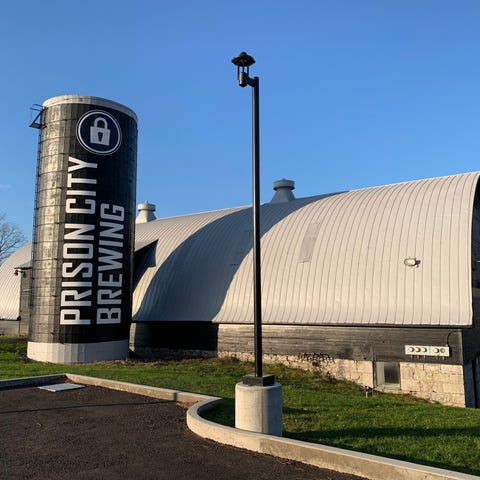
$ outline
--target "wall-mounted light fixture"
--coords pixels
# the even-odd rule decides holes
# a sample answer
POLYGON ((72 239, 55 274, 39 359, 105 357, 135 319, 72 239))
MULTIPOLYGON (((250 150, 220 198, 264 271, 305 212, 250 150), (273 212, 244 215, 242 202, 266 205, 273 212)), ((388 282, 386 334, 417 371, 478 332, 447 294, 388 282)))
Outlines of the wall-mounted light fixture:
POLYGON ((413 257, 408 257, 406 258, 405 258, 404 262, 403 262, 405 266, 412 267, 417 267, 421 264, 420 260, 413 257))

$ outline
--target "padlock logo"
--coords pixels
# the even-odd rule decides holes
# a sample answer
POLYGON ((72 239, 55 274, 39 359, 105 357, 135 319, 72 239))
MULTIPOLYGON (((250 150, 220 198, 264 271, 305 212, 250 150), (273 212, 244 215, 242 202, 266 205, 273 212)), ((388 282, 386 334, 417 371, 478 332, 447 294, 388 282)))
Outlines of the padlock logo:
POLYGON ((118 122, 112 114, 99 110, 93 110, 85 113, 79 120, 77 124, 77 137, 81 145, 89 152, 100 155, 108 155, 114 153, 120 147, 122 136, 120 127, 118 122))
POLYGON ((110 129, 108 128, 108 124, 106 119, 102 117, 95 118, 93 126, 90 127, 90 143, 95 144, 108 146, 110 141, 110 129))

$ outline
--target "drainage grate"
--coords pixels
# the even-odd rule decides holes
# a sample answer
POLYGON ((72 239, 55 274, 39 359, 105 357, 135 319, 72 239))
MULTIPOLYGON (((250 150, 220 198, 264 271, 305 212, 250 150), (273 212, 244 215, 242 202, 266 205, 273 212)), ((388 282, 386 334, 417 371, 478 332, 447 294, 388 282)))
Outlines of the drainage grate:
POLYGON ((84 385, 68 383, 63 383, 59 384, 56 384, 37 387, 40 389, 45 390, 52 392, 58 392, 76 389, 83 388, 84 388, 84 385))

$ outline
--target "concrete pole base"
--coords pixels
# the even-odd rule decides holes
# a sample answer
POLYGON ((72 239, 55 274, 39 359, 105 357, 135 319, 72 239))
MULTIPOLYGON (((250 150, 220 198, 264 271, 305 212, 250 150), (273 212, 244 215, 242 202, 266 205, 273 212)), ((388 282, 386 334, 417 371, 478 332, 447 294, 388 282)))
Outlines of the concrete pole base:
POLYGON ((282 388, 281 384, 277 382, 270 386, 263 386, 247 385, 242 382, 236 384, 235 391, 235 427, 244 430, 278 436, 282 436, 282 388))

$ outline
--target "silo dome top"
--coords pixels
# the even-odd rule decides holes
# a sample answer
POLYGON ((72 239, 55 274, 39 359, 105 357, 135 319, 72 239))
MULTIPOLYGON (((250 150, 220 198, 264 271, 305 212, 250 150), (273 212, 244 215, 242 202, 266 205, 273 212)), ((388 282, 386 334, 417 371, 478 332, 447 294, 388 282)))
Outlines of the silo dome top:
POLYGON ((131 117, 137 122, 137 116, 131 109, 119 103, 106 99, 92 96, 72 95, 63 95, 50 98, 45 101, 42 106, 46 108, 56 105, 63 104, 89 104, 97 106, 101 106, 114 109, 123 113, 131 117))

